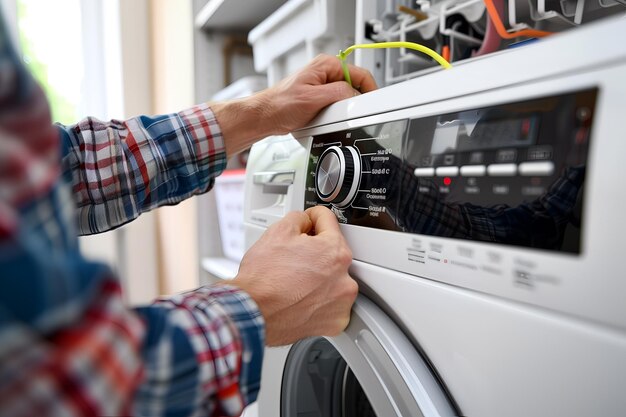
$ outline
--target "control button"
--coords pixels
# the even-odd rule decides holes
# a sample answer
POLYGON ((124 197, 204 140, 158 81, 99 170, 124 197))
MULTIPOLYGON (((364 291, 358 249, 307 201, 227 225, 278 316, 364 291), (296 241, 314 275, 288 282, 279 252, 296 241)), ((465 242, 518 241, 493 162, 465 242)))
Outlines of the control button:
POLYGON ((462 176, 484 176, 486 173, 486 167, 483 165, 467 165, 460 168, 460 172, 462 176))
POLYGON ((551 176, 554 172, 554 163, 551 161, 544 161, 540 162, 524 162, 519 165, 519 171, 520 175, 525 176, 551 176))
POLYGON ((433 177, 435 174, 435 168, 429 167, 423 167, 419 168, 415 168, 414 173, 415 177, 433 177))
POLYGON ((517 164, 492 164, 487 167, 487 171, 490 176, 512 176, 516 175, 517 169, 517 164))
POLYGON ((513 162, 516 160, 517 156, 517 150, 515 149, 503 149, 505 150, 501 150, 497 151, 496 156, 496 161, 499 162, 513 162))
POLYGON ((341 146, 331 146, 325 150, 319 158, 316 169, 315 178, 316 193, 323 202, 330 203, 339 208, 347 207, 353 200, 357 192, 361 176, 361 157, 357 149, 351 146, 339 147, 341 146))
POLYGON ((459 167, 455 166, 451 167, 437 167, 436 170, 436 175, 440 177, 453 176, 457 176, 459 171, 459 167))

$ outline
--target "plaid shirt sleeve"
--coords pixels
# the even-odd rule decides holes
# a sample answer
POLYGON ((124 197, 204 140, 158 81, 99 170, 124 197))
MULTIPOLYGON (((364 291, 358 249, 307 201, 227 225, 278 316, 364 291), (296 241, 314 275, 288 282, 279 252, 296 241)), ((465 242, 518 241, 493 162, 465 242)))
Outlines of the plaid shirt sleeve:
POLYGON ((162 205, 174 205, 195 194, 203 193, 212 187, 215 177, 222 172, 226 164, 226 157, 221 132, 212 111, 204 104, 176 114, 152 117, 141 116, 124 121, 103 122, 94 118, 88 118, 72 126, 59 126, 64 150, 63 166, 75 196, 78 213, 78 230, 81 235, 103 232, 127 223, 142 213, 162 205))
POLYGON ((246 293, 229 286, 206 287, 134 310, 124 306, 119 281, 107 266, 83 258, 76 239, 76 203, 79 208, 79 229, 87 234, 115 227, 160 204, 173 204, 192 194, 206 190, 222 168, 223 156, 219 130, 208 107, 198 107, 178 114, 153 118, 136 118, 126 122, 101 123, 91 119, 69 128, 53 127, 43 93, 22 66, 9 41, 0 18, 0 416, 97 416, 144 415, 149 416, 238 415, 246 403, 254 400, 258 391, 264 339, 264 324, 256 305, 246 293))

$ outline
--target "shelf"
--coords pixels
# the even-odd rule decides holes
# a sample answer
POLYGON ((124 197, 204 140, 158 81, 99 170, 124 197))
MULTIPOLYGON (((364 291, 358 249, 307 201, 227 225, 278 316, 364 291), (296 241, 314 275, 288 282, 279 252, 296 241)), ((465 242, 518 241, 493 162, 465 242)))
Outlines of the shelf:
POLYGON ((227 280, 232 279, 237 275, 239 268, 239 263, 233 261, 226 258, 220 258, 208 257, 202 259, 201 263, 203 270, 218 278, 227 280))
POLYGON ((272 13, 286 2, 286 0, 209 0, 196 16, 195 23, 196 27, 210 31, 215 30, 219 31, 238 30, 250 30, 261 22, 272 13))

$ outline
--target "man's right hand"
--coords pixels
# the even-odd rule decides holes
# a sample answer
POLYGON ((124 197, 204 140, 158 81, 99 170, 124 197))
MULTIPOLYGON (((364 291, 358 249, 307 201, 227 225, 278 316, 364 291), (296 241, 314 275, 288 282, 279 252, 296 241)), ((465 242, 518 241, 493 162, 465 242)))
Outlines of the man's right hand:
POLYGON ((344 74, 340 60, 336 57, 325 55, 319 55, 301 70, 284 79, 277 84, 250 97, 211 104, 211 108, 219 124, 224 140, 226 151, 229 156, 249 147, 259 139, 273 135, 281 135, 304 127, 324 108, 332 103, 377 89, 375 79, 367 70, 351 65, 347 65, 355 90, 344 80, 344 74))
POLYGON ((309 336, 333 336, 344 330, 349 321, 351 307, 358 293, 358 285, 347 272, 353 257, 342 234, 335 216, 330 210, 318 205, 303 212, 290 212, 280 221, 272 225, 243 257, 237 277, 229 283, 243 289, 255 300, 266 322, 266 345, 272 346, 289 344, 309 336))

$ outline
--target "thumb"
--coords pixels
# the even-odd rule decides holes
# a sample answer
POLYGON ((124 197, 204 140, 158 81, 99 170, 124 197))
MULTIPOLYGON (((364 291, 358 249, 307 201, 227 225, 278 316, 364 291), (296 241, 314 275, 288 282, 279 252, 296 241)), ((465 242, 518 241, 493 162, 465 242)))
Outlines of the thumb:
POLYGON ((357 90, 353 89, 346 81, 337 81, 331 83, 323 84, 315 87, 317 101, 321 108, 325 107, 338 101, 353 97, 360 94, 357 90))
POLYGON ((325 207, 321 206, 315 206, 306 210, 305 212, 309 217, 312 223, 312 230, 314 230, 316 235, 329 232, 340 233, 339 224, 335 215, 332 211, 325 207))

